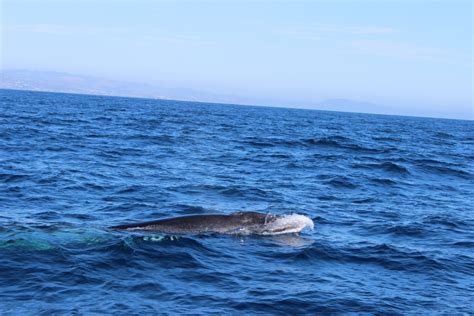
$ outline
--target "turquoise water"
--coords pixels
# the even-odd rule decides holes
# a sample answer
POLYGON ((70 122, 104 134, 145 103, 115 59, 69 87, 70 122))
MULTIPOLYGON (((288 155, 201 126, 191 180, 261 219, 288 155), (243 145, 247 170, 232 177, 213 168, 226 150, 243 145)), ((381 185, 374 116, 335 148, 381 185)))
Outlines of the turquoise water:
POLYGON ((474 313, 471 301, 474 290, 474 122, 447 120, 169 101, 0 90, 0 314, 101 313, 132 314, 154 313, 303 314, 361 312, 387 314, 474 313), (311 217, 316 227, 299 235, 261 236, 184 235, 176 236, 108 230, 108 226, 191 214, 230 213, 236 211, 254 211, 278 214, 297 213, 311 217))

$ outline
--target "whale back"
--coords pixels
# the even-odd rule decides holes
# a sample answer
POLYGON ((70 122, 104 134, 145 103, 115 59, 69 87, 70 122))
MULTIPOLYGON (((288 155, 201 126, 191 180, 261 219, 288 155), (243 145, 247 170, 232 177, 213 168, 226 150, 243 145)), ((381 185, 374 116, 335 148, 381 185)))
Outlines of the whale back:
POLYGON ((229 215, 218 214, 192 215, 177 217, 145 222, 120 225, 111 227, 112 229, 127 230, 145 230, 158 231, 166 233, 207 233, 211 232, 224 233, 228 233, 243 228, 264 225, 275 216, 256 212, 236 212, 229 215))

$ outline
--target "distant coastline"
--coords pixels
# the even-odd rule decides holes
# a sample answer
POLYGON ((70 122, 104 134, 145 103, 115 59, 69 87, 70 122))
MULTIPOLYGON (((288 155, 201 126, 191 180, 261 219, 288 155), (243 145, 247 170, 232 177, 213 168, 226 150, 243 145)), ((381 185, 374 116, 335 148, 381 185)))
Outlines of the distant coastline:
POLYGON ((454 119, 465 120, 474 120, 474 113, 458 113, 448 116, 443 113, 428 115, 421 113, 410 115, 402 113, 397 109, 368 102, 364 102, 341 98, 330 99, 316 102, 302 102, 253 98, 211 93, 190 89, 161 87, 145 83, 129 82, 76 74, 48 71, 16 70, 0 70, 0 89, 43 92, 119 97, 170 100, 210 103, 289 108, 357 113, 404 116, 454 119))

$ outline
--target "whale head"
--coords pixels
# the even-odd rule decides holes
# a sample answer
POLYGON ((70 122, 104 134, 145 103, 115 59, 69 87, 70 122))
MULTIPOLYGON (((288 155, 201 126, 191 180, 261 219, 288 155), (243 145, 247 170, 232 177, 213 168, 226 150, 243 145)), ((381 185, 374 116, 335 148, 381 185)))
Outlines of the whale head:
POLYGON ((245 234, 275 235, 293 233, 297 233, 306 228, 313 230, 314 226, 313 220, 306 216, 297 214, 285 215, 279 215, 265 214, 254 212, 236 212, 231 215, 239 219, 242 224, 241 228, 240 228, 238 233, 245 234))

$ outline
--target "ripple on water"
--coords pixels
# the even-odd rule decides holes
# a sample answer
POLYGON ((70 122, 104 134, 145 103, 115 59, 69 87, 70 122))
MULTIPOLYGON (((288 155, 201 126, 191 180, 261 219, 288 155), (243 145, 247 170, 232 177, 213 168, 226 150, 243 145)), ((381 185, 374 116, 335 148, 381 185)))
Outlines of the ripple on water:
POLYGON ((380 163, 365 163, 353 164, 352 167, 358 169, 380 170, 389 173, 397 174, 402 175, 406 175, 410 174, 409 170, 405 167, 400 164, 399 164, 392 162, 384 162, 380 163))

